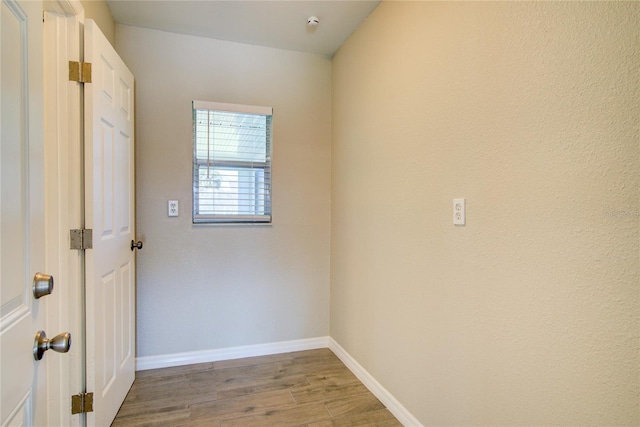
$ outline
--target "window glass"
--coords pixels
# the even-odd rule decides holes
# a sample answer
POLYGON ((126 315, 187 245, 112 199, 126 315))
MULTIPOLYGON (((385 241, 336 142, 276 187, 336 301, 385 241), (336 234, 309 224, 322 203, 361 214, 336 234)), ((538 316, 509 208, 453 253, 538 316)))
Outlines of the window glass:
MULTIPOLYGON (((198 108, 194 100, 194 136, 193 193, 194 201, 193 218, 194 222, 271 222, 271 125, 272 115, 220 110, 213 108, 198 108)), ((233 106, 233 110, 241 110, 243 106, 233 106)), ((218 105, 210 103, 206 106, 215 107, 218 105)))

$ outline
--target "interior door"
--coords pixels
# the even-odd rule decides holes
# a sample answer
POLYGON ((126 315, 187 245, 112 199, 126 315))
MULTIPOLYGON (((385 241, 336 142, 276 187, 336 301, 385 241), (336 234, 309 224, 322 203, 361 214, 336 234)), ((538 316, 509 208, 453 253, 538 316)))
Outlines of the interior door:
MULTIPOLYGON (((44 329, 46 297, 36 300, 31 292, 35 272, 45 273, 43 148, 42 27, 42 2, 0 0, 1 103, 0 108, 0 185, 1 189, 0 206, 0 349, 1 355, 0 386, 1 390, 0 419, 2 425, 44 425, 46 421, 46 380, 45 361, 35 361, 32 351, 36 332, 44 329)), ((63 356, 48 354, 44 357, 63 356)))
POLYGON ((46 252, 48 273, 55 277, 55 291, 47 297, 47 332, 69 331, 73 338, 73 344, 68 354, 63 357, 47 357, 48 426, 78 427, 85 424, 85 414, 71 414, 72 396, 85 391, 84 338, 84 251, 69 248, 70 230, 84 228, 84 202, 82 182, 83 160, 82 92, 84 84, 69 81, 69 60, 81 61, 81 20, 68 8, 63 10, 64 0, 45 3, 44 28, 44 115, 45 119, 44 132, 46 166, 45 171, 46 214, 45 223, 47 245, 46 252))
POLYGON ((111 423, 133 382, 135 375, 135 254, 130 243, 135 237, 134 194, 134 129, 133 76, 126 66, 92 20, 85 20, 84 61, 92 64, 92 83, 85 83, 85 227, 93 230, 93 249, 86 250, 87 390, 94 393, 94 412, 87 414, 88 425, 106 426, 111 423))

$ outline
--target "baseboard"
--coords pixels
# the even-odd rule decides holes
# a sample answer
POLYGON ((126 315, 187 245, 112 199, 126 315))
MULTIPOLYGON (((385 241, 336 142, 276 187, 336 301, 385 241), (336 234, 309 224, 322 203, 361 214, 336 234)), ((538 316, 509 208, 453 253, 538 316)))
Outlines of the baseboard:
POLYGON ((329 347, 336 355, 356 376, 387 408, 404 426, 411 427, 421 427, 422 425, 405 407, 369 373, 331 337, 329 337, 329 347))
POLYGON ((136 358, 136 370, 138 371, 200 363, 212 362, 226 360, 291 352, 316 349, 329 347, 329 337, 316 337, 318 338, 304 339, 263 344, 233 347, 228 348, 208 350, 140 357, 136 358))
POLYGON ((145 370, 235 359, 247 357, 261 356, 322 348, 330 348, 345 365, 389 410, 405 427, 422 427, 421 423, 388 391, 331 337, 318 337, 316 338, 234 347, 219 349, 140 357, 136 358, 136 370, 140 371, 145 370))

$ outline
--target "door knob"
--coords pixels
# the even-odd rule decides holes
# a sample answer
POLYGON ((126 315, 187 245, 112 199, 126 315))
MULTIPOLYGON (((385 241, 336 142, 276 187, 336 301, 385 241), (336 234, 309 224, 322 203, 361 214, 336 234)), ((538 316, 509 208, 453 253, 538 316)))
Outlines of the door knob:
POLYGON ((143 243, 142 241, 138 241, 137 244, 133 239, 131 242, 131 251, 133 251, 135 249, 142 249, 143 247, 143 243))
POLYGON ((54 278, 50 275, 40 273, 36 273, 33 280, 33 284, 32 291, 35 298, 38 299, 41 297, 51 294, 53 290, 54 284, 54 278))
POLYGON ((71 344, 71 335, 69 332, 61 333, 50 340, 48 340, 44 331, 38 331, 35 337, 33 351, 34 360, 38 361, 42 359, 44 352, 50 349, 60 353, 65 353, 69 351, 71 344))

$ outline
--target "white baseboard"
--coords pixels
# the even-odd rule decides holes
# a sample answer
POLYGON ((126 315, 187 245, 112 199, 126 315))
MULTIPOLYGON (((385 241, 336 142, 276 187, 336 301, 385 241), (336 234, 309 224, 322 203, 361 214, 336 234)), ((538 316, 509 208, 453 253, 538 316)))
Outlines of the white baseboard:
POLYGON ((387 408, 405 427, 422 427, 422 424, 387 390, 350 355, 336 342, 333 338, 329 337, 329 347, 336 355, 356 376, 387 408))
POLYGON ((208 350, 140 357, 136 358, 136 369, 137 371, 185 365, 243 358, 248 357, 260 356, 329 347, 329 337, 319 337, 317 338, 305 339, 272 343, 208 350))
POLYGON ((389 410, 405 427, 422 427, 421 423, 389 392, 331 337, 319 337, 314 338, 263 344, 208 350, 140 357, 136 358, 136 370, 140 371, 145 370, 219 361, 300 351, 322 348, 330 348, 346 366, 389 410))

